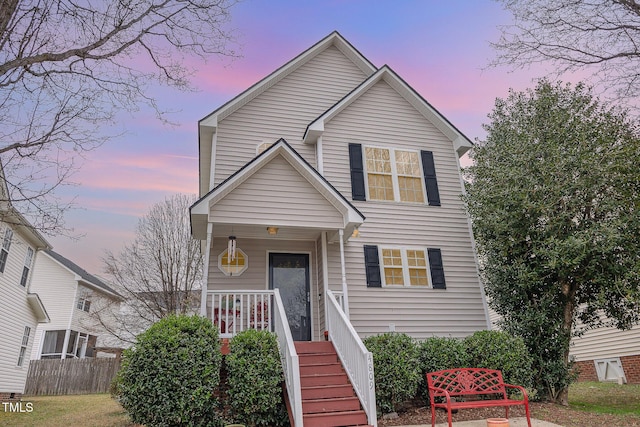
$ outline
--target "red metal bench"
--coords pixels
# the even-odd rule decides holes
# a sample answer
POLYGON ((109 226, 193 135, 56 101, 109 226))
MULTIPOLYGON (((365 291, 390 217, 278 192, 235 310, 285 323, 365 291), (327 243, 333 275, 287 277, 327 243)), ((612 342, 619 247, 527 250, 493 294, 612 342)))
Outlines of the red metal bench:
POLYGON ((531 427, 530 413, 528 399, 525 389, 521 386, 513 385, 504 383, 501 371, 481 368, 458 368, 433 372, 426 374, 431 407, 432 426, 435 426, 436 408, 443 408, 447 410, 449 427, 452 427, 452 409, 476 408, 485 407, 505 407, 506 418, 508 418, 509 407, 523 405, 525 409, 528 426, 531 427), (453 399, 457 397, 474 396, 488 397, 496 394, 496 398, 488 399, 457 401, 453 399), (519 390, 522 394, 522 400, 508 398, 507 388, 519 390), (445 398, 443 402, 436 402, 437 397, 445 398))

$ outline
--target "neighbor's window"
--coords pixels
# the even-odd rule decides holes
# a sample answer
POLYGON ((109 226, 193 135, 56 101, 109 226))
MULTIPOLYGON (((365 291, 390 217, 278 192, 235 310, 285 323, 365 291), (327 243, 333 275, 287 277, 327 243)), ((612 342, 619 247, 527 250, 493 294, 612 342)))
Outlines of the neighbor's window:
POLYGON ((13 235, 13 231, 7 227, 5 231, 2 246, 0 250, 0 273, 3 273, 5 268, 12 240, 13 235))
POLYGON ((88 313, 90 309, 91 301, 86 297, 80 297, 77 304, 77 308, 84 311, 88 313))
POLYGON ((27 253, 25 259, 23 270, 20 282, 20 285, 24 287, 26 286, 31 266, 33 258, 34 252, 32 248, 28 246, 27 251, 27 253))
POLYGON ((236 254, 234 259, 230 259, 228 251, 227 249, 218 256, 218 267, 225 275, 230 276, 236 276, 242 274, 248 267, 248 258, 246 254, 240 249, 236 249, 236 254))
POLYGON ((422 249, 388 248, 381 248, 381 255, 384 285, 389 286, 418 286, 425 287, 429 286, 428 265, 426 255, 426 250, 422 249))
POLYGON ((17 366, 23 366, 23 365, 28 344, 29 341, 31 328, 27 326, 25 326, 25 327, 22 340, 18 359, 17 366))
POLYGON ((367 182, 370 200, 381 200, 420 203, 424 203, 425 199, 423 180, 418 151, 399 150, 375 147, 365 147, 367 182))

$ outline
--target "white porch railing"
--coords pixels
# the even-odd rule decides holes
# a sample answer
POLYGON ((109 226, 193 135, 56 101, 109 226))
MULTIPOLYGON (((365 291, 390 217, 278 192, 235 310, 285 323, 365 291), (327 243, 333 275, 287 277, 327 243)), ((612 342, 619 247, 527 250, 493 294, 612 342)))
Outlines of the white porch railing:
POLYGON ((296 351, 284 308, 278 289, 274 289, 274 331, 278 338, 279 347, 289 401, 293 417, 293 427, 303 427, 303 419, 299 360, 299 358, 296 351))
POLYGON ((288 397, 294 421, 294 427, 303 427, 299 360, 291 334, 283 304, 278 289, 265 291, 208 291, 206 301, 207 315, 217 327, 221 338, 230 338, 242 331, 249 329, 269 330, 276 334, 287 390, 288 397))
POLYGON ((333 292, 329 290, 327 294, 327 323, 329 334, 329 338, 332 342, 357 394, 368 417, 368 421, 370 425, 377 427, 374 373, 372 353, 367 350, 339 304, 333 292))
POLYGON ((273 291, 208 291, 206 305, 207 315, 218 328, 219 336, 223 338, 230 338, 238 333, 247 329, 269 330, 273 331, 270 320, 273 319, 273 291))

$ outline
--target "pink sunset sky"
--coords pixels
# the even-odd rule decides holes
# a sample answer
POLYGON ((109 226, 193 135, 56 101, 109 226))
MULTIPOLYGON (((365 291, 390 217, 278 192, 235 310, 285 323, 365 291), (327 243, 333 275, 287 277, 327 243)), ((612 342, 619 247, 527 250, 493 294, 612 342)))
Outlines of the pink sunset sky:
POLYGON ((158 88, 161 106, 175 112, 168 117, 176 126, 166 125, 157 120, 152 112, 144 110, 122 119, 116 133, 125 133, 87 155, 81 169, 73 179, 79 185, 66 189, 65 196, 76 196, 77 209, 67 215, 67 222, 81 237, 75 241, 65 237, 48 238, 55 250, 94 274, 102 274, 105 249, 118 253, 123 245, 133 239, 138 218, 153 204, 176 192, 197 194, 198 182, 197 121, 336 29, 376 66, 388 65, 473 141, 484 137, 482 126, 497 97, 506 97, 510 88, 521 90, 534 85, 532 78, 542 76, 542 71, 528 70, 513 72, 506 69, 485 69, 494 54, 488 42, 498 40, 498 26, 509 23, 512 17, 497 3, 488 0, 408 1, 329 0, 325 1, 246 0, 233 7, 230 27, 235 30, 236 40, 230 47, 241 56, 235 60, 212 57, 208 63, 194 63, 197 70, 193 83, 200 91, 193 93, 180 93, 158 88))

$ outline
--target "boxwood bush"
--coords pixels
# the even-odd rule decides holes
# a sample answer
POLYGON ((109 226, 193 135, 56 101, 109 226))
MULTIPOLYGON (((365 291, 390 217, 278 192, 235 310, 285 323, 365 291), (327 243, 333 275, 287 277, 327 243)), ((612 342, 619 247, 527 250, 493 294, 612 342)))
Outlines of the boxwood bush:
POLYGON ((532 359, 522 339, 501 331, 491 331, 486 330, 479 331, 465 338, 464 342, 468 354, 470 358, 469 362, 471 367, 498 369, 502 371, 504 380, 507 383, 524 386, 526 388, 532 387, 532 359))
POLYGON ((386 333, 381 335, 367 337, 364 341, 365 346, 373 353, 377 408, 380 413, 387 413, 394 412, 399 404, 413 398, 416 394, 420 373, 418 363, 418 357, 417 347, 412 338, 405 334, 395 333, 386 333))
POLYGON ((288 417, 282 397, 282 383, 284 379, 282 367, 275 334, 268 331, 246 330, 235 336, 230 343, 230 353, 226 357, 226 364, 228 372, 228 401, 234 421, 251 426, 263 425, 268 426, 284 425, 288 423, 288 417))
POLYGON ((137 337, 134 347, 124 351, 123 363, 116 379, 115 388, 116 396, 133 421, 148 426, 209 426, 222 424, 217 413, 218 399, 213 396, 219 385, 221 359, 220 346, 217 331, 208 319, 198 316, 170 316, 159 321, 137 337))
POLYGON ((450 337, 431 337, 422 342, 418 346, 418 359, 421 375, 418 390, 419 396, 428 401, 428 389, 426 379, 426 373, 440 370, 471 366, 470 358, 466 350, 466 345, 462 339, 450 337))

